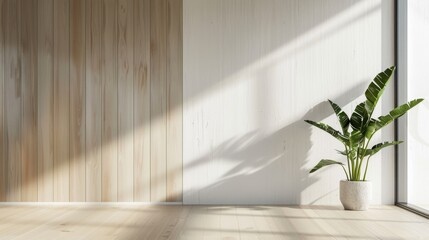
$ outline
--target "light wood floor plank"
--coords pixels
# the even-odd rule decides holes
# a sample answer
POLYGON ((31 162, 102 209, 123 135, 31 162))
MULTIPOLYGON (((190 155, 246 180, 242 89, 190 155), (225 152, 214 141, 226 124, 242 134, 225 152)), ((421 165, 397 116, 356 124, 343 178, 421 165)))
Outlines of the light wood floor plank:
MULTIPOLYGON (((99 213, 97 217, 92 218, 84 224, 80 224, 89 229, 88 234, 83 234, 77 239, 96 239, 100 238, 103 239, 107 236, 101 234, 107 230, 104 229, 113 229, 120 228, 123 221, 123 219, 117 219, 117 215, 119 217, 122 210, 115 207, 107 211, 103 208, 99 209, 99 213), (114 220, 119 220, 115 224, 114 220), (93 227, 87 227, 91 225, 93 227)), ((133 212, 128 212, 129 216, 133 212)))
MULTIPOLYGON (((352 217, 342 216, 343 210, 339 207, 334 208, 330 207, 325 207, 329 209, 318 209, 317 212, 318 218, 327 223, 335 227, 336 232, 336 236, 340 238, 350 239, 362 237, 368 239, 377 239, 375 235, 370 232, 363 231, 365 230, 358 218, 357 220, 352 217)), ((317 210, 312 210, 315 211, 317 210)))
MULTIPOLYGON (((100 232, 106 225, 106 222, 115 217, 117 212, 115 207, 105 207, 91 206, 89 207, 79 207, 77 211, 73 215, 68 218, 63 220, 60 226, 56 229, 50 230, 56 233, 52 235, 57 235, 61 234, 61 239, 68 239, 72 240, 83 239, 100 239, 100 237, 90 237, 95 235, 94 233, 100 232)), ((43 239, 49 239, 47 238, 40 238, 43 239)))
POLYGON ((4 206, 0 208, 0 220, 1 218, 3 223, 5 223, 7 220, 9 216, 14 216, 20 214, 28 214, 39 209, 26 206, 27 207, 19 206, 11 206, 13 207, 8 206, 4 206))
POLYGON ((75 209, 71 207, 57 207, 42 207, 33 212, 26 214, 25 213, 11 217, 0 231, 0 239, 47 239, 45 238, 39 238, 38 236, 44 235, 45 229, 50 227, 61 222, 62 217, 66 216, 75 209))
POLYGON ((13 232, 11 239, 21 240, 32 239, 42 239, 46 240, 53 239, 62 239, 62 237, 56 233, 52 233, 48 230, 56 229, 68 218, 76 211, 76 207, 53 206, 55 207, 44 207, 40 213, 34 213, 30 216, 27 216, 21 225, 22 227, 18 230, 13 232))
POLYGON ((152 210, 149 209, 145 207, 137 209, 133 210, 134 214, 130 219, 130 222, 127 224, 128 228, 124 229, 123 228, 119 234, 118 232, 118 239, 140 239, 145 239, 150 233, 151 232, 144 228, 150 221, 153 217, 151 213, 152 210))
POLYGON ((163 239, 199 240, 224 239, 257 239, 266 240, 291 239, 429 239, 429 220, 393 206, 376 206, 365 212, 344 211, 340 207, 324 206, 141 206, 135 205, 103 206, 13 206, 1 205, 0 210, 0 239, 33 239, 48 240, 52 239, 71 240, 101 239, 110 240, 117 239, 136 240, 146 239, 150 240, 163 239))

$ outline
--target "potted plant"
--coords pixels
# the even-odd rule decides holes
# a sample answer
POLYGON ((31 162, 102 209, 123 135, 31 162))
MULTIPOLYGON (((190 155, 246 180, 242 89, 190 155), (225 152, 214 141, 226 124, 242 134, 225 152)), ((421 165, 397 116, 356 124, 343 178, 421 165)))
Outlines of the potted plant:
POLYGON ((341 131, 336 130, 332 127, 326 124, 309 120, 304 120, 308 123, 323 130, 341 142, 344 146, 344 151, 338 151, 338 153, 346 157, 346 165, 342 162, 328 159, 323 159, 309 172, 312 173, 324 167, 332 165, 337 165, 342 167, 346 176, 346 180, 340 180, 340 201, 346 210, 367 210, 371 197, 371 182, 367 180, 367 172, 371 157, 385 147, 393 146, 401 143, 403 141, 392 141, 379 143, 369 147, 370 142, 375 133, 395 120, 403 115, 409 110, 424 100, 422 99, 415 99, 392 110, 389 114, 375 118, 372 117, 375 108, 393 74, 395 67, 393 66, 378 74, 370 84, 365 92, 366 100, 356 106, 355 110, 350 117, 336 104, 329 100, 329 102, 333 109, 337 117, 341 127, 341 131))

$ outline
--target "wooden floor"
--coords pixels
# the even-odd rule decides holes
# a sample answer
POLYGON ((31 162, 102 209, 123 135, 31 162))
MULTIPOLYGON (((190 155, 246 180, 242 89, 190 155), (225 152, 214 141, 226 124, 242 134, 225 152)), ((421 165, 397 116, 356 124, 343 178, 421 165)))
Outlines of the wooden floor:
POLYGON ((98 239, 190 239, 194 240, 217 239, 354 239, 429 239, 429 221, 423 218, 393 206, 377 206, 366 212, 359 212, 343 211, 340 207, 302 206, 124 206, 118 207, 104 206, 0 206, 0 239, 41 239, 45 240, 54 239, 98 239))

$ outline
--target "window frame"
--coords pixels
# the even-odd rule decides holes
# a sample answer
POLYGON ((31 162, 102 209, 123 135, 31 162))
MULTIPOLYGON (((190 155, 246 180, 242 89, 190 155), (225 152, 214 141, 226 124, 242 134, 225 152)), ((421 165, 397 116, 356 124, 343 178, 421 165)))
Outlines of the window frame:
MULTIPOLYGON (((408 100, 408 92, 407 83, 408 69, 407 65, 408 61, 408 43, 407 39, 408 27, 408 0, 396 0, 394 5, 395 9, 395 58, 395 64, 397 67, 397 72, 395 78, 395 106, 398 106, 398 103, 407 102, 408 100)), ((401 139, 405 143, 395 146, 395 205, 422 216, 428 218, 429 218, 429 211, 412 204, 408 204, 408 168, 407 147, 408 145, 407 118, 406 114, 395 122, 395 140, 401 139)))

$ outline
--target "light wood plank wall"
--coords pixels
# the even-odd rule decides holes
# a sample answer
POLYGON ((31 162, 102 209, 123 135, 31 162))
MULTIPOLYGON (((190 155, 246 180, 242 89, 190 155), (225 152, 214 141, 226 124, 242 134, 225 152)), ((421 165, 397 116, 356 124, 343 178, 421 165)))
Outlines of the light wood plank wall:
POLYGON ((25 202, 133 202, 182 202, 182 0, 0 0, 0 201, 25 202))

